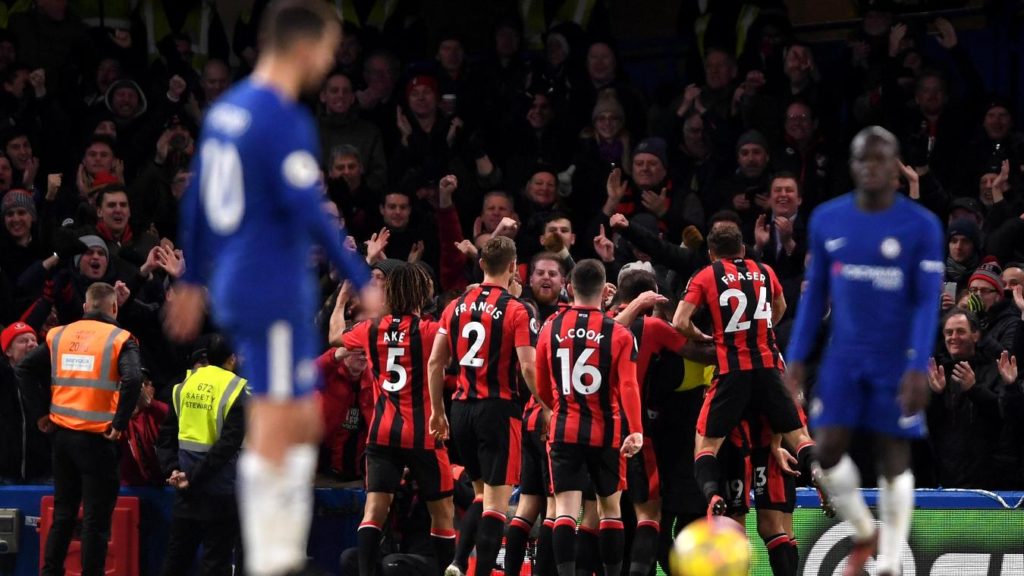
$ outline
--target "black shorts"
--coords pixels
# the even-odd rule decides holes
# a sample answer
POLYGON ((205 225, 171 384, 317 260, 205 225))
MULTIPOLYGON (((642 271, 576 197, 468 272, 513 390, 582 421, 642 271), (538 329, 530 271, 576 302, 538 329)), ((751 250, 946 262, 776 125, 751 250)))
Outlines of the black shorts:
POLYGON ((727 514, 731 516, 748 513, 750 509, 751 471, 750 453, 746 435, 737 429, 726 439, 718 453, 719 468, 721 476, 720 481, 721 493, 727 504, 727 514))
POLYGON ((783 433, 798 429, 802 426, 796 406, 788 390, 782 382, 780 370, 773 368, 734 371, 718 376, 707 391, 697 424, 697 432, 705 437, 722 438, 728 435, 740 422, 750 406, 756 413, 765 414, 774 432, 783 433))
POLYGON ((497 399, 487 400, 453 401, 451 411, 451 439, 456 445, 463 464, 473 481, 481 480, 488 485, 495 486, 520 484, 522 408, 513 402, 497 399))
POLYGON ((631 500, 635 503, 644 503, 651 501, 661 500, 661 491, 660 480, 654 444, 652 439, 645 435, 643 449, 631 458, 627 459, 627 485, 631 500))
POLYGON ((576 491, 586 492, 591 485, 599 497, 607 497, 625 488, 626 464, 618 450, 613 448, 593 447, 576 444, 551 443, 548 447, 551 471, 553 493, 576 491))
POLYGON ((435 501, 452 495, 454 487, 451 468, 446 449, 404 449, 372 444, 366 446, 366 492, 374 492, 395 493, 400 486, 405 468, 409 468, 412 478, 416 483, 421 498, 426 501, 435 501))
POLYGON ((540 431, 530 431, 524 426, 521 433, 522 437, 520 488, 520 494, 546 497, 551 496, 550 471, 550 466, 547 454, 547 444, 542 440, 540 431))
POLYGON ((753 475, 754 487, 755 507, 759 509, 779 511, 789 513, 794 512, 796 501, 796 482, 793 476, 784 473, 776 460, 772 455, 770 447, 755 447, 751 454, 751 463, 753 475))

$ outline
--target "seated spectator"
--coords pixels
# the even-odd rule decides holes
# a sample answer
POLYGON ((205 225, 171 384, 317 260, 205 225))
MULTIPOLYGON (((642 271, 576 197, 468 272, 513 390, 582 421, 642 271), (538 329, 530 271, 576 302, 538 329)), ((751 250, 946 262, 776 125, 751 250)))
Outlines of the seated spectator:
POLYGON ((640 93, 630 85, 625 77, 618 58, 610 42, 606 41, 594 41, 587 50, 585 65, 586 76, 580 85, 573 87, 569 111, 574 115, 570 129, 580 130, 589 123, 590 113, 606 90, 611 90, 622 107, 624 114, 623 122, 626 129, 634 138, 641 138, 646 132, 646 105, 640 93))
POLYGON ((961 218, 952 222, 947 229, 947 235, 946 281, 957 283, 958 291, 967 288, 968 280, 980 261, 980 241, 978 228, 973 219, 961 218))
POLYGON ((60 176, 56 198, 53 199, 57 222, 61 223, 67 219, 71 219, 76 227, 87 226, 95 223, 95 194, 104 186, 115 183, 124 184, 124 173, 123 162, 116 156, 114 140, 104 135, 92 135, 87 142, 80 161, 74 174, 65 174, 60 176))
POLYGON ((363 65, 362 89, 356 91, 355 95, 358 102, 359 114, 381 130, 386 154, 388 158, 392 157, 400 135, 394 121, 399 103, 395 91, 400 75, 400 63, 397 57, 385 50, 377 50, 367 56, 363 65))
POLYGON ((533 88, 534 92, 525 96, 529 99, 525 113, 521 113, 510 121, 509 135, 504 135, 498 141, 503 148, 501 155, 504 161, 505 183, 508 189, 519 189, 529 176, 528 172, 538 163, 550 164, 557 171, 565 170, 571 162, 573 151, 565 127, 565 121, 556 108, 549 93, 541 91, 543 87, 538 85, 533 88))
POLYGON ((1024 263, 1016 262, 1009 262, 1004 266, 1001 278, 1006 290, 1012 293, 1017 286, 1024 286, 1024 263))
POLYGON ((156 391, 148 370, 143 368, 143 383, 137 406, 119 442, 121 453, 120 478, 122 486, 141 486, 162 487, 165 483, 165 477, 162 472, 156 450, 160 427, 167 415, 169 408, 167 404, 154 398, 156 391))
POLYGON ((230 68, 226 62, 220 59, 212 58, 204 64, 200 80, 199 102, 200 106, 203 111, 207 110, 221 95, 231 87, 232 81, 230 68))
POLYGON ((99 190, 96 196, 96 206, 97 222, 95 228, 96 234, 107 242, 111 255, 135 267, 141 267, 146 260, 149 253, 159 242, 159 238, 148 230, 134 230, 131 224, 132 213, 127 192, 123 186, 118 184, 110 184, 99 190))
POLYGON ((628 217, 645 213, 652 215, 656 219, 661 230, 666 233, 670 241, 679 241, 679 233, 687 226, 704 221, 704 212, 698 197, 688 188, 676 189, 669 176, 669 167, 667 163, 667 145, 662 138, 652 137, 640 142, 634 151, 632 159, 632 182, 621 183, 619 171, 612 171, 608 178, 607 195, 602 211, 605 219, 620 212, 628 217))
POLYGON ((542 322, 557 312, 560 304, 569 302, 564 294, 568 271, 565 267, 564 260, 550 252, 541 252, 534 256, 530 262, 530 269, 528 285, 523 290, 522 298, 530 300, 536 304, 538 312, 538 320, 542 322))
POLYGON ((1013 113, 1008 102, 998 98, 991 98, 985 105, 979 133, 975 139, 966 147, 967 161, 963 163, 962 187, 966 188, 975 182, 985 174, 998 173, 1002 162, 1007 160, 1009 167, 1010 182, 1006 183, 1019 189, 1023 183, 1021 177, 1024 170, 1024 135, 1015 130, 1013 113))
MULTIPOLYGON (((319 95, 319 100, 322 106, 318 120, 321 149, 326 155, 340 145, 351 145, 358 151, 363 171, 363 178, 370 189, 383 189, 387 183, 387 163, 384 151, 382 135, 380 129, 358 115, 355 109, 356 100, 351 79, 343 73, 335 72, 328 77, 319 95)), ((324 165, 328 167, 330 158, 324 157, 324 165)))
POLYGON ((968 311, 956 308, 946 315, 942 323, 943 340, 951 361, 941 364, 931 361, 929 381, 933 397, 927 410, 929 438, 937 463, 939 483, 945 488, 1001 489, 1005 480, 994 475, 993 451, 978 447, 992 447, 998 443, 1002 427, 998 396, 1000 376, 994 359, 978 354, 978 344, 981 337, 981 328, 976 318, 968 311))
POLYGON ((996 262, 987 262, 982 264, 971 273, 968 283, 968 291, 982 301, 982 312, 978 315, 983 337, 997 343, 1002 350, 1011 351, 1015 350, 1015 339, 1021 318, 1021 311, 1016 308, 1012 299, 1007 297, 1001 277, 1002 271, 996 262))
POLYGON ((630 163, 632 144, 630 133, 626 130, 624 112, 613 90, 606 90, 598 95, 597 101, 593 108, 590 124, 580 132, 580 136, 572 163, 575 168, 572 174, 572 192, 568 201, 568 208, 578 222, 589 222, 597 213, 596 200, 605 184, 611 171, 617 166, 629 173, 631 169, 630 163))
POLYGON ((709 211, 728 209, 736 211, 740 216, 743 222, 741 229, 747 242, 751 241, 754 224, 759 214, 768 207, 770 200, 770 174, 768 168, 770 159, 767 141, 762 134, 753 129, 743 134, 736 143, 735 151, 738 167, 736 172, 731 178, 720 181, 713 199, 713 206, 704 208, 709 211))
POLYGON ((13 183, 13 177, 14 177, 12 165, 4 151, 0 150, 0 198, 9 190, 10 190, 13 183))
POLYGON ((36 207, 31 195, 28 191, 14 189, 7 192, 0 202, 0 210, 3 216, 4 228, 0 236, 0 273, 6 275, 10 285, 15 288, 15 307, 20 315, 39 294, 34 293, 28 279, 22 276, 34 265, 40 264, 54 253, 52 247, 47 238, 51 232, 40 225, 36 207))
POLYGON ((382 222, 378 212, 379 196, 378 189, 370 187, 364 179, 364 168, 360 153, 354 146, 344 144, 329 150, 326 184, 328 196, 342 211, 346 227, 351 235, 360 239, 368 239, 373 230, 378 230, 382 222))
POLYGON ((33 144, 30 140, 30 134, 24 129, 14 127, 4 132, 0 141, 3 151, 9 160, 12 168, 12 185, 31 191, 35 189, 39 166, 39 159, 34 155, 33 144))
POLYGON ((988 169, 982 174, 977 183, 978 193, 977 197, 984 211, 984 230, 987 235, 1001 226, 1006 221, 1017 218, 1024 209, 1024 204, 1016 193, 1012 191, 1009 184, 1010 176, 1010 163, 1007 159, 998 166, 994 166, 988 169))
POLYGON ((802 203, 802 193, 796 177, 792 173, 779 172, 771 179, 769 213, 758 216, 754 232, 755 245, 761 255, 761 260, 774 269, 782 286, 787 304, 786 316, 791 317, 795 314, 796 304, 800 296, 807 251, 807 219, 800 217, 799 209, 802 203))
MULTIPOLYGON (((500 225, 505 218, 510 218, 518 222, 512 198, 504 191, 496 190, 485 193, 481 213, 475 221, 473 230, 474 242, 478 250, 482 250, 484 246, 498 230, 500 225)), ((514 239, 519 228, 504 227, 500 232, 514 239)))
POLYGON ((809 215, 817 205, 831 197, 833 191, 826 187, 835 181, 830 177, 834 162, 830 150, 830 145, 818 130, 818 120, 810 106, 800 101, 789 104, 785 111, 783 142, 771 155, 773 167, 776 171, 785 171, 795 175, 803 198, 805 215, 809 215))
POLYGON ((26 421, 24 409, 13 369, 38 343, 36 331, 25 323, 15 322, 0 332, 0 485, 11 483, 29 483, 43 481, 51 469, 49 441, 33 422, 26 421))
POLYGON ((356 480, 365 477, 364 451, 369 422, 372 417, 372 398, 373 374, 367 367, 367 359, 364 350, 347 350, 343 348, 331 348, 317 359, 317 365, 324 377, 323 389, 319 393, 325 430, 321 453, 321 469, 329 472, 342 480, 356 480))

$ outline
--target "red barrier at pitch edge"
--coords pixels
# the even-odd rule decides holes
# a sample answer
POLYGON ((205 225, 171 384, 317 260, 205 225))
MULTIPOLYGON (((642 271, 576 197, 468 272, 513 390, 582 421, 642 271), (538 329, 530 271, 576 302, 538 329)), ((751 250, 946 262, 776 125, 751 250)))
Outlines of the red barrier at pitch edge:
MULTIPOLYGON (((139 548, 140 502, 137 497, 119 497, 114 509, 104 574, 108 576, 139 576, 139 548)), ((46 543, 53 520, 53 495, 42 496, 38 530, 40 534, 40 549, 39 568, 43 567, 46 543)), ((79 537, 82 515, 80 507, 76 526, 65 563, 66 576, 81 576, 81 542, 79 537)))

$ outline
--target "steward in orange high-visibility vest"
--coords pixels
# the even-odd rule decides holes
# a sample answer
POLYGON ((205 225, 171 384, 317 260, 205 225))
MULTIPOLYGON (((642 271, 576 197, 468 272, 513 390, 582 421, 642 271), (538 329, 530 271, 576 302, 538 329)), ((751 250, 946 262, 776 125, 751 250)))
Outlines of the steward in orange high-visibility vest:
POLYGON ((119 440, 137 403, 143 379, 138 346, 131 334, 116 325, 117 295, 113 286, 98 281, 87 288, 83 320, 49 331, 45 345, 33 349, 16 368, 26 410, 41 430, 51 434, 54 482, 54 520, 47 540, 42 575, 62 574, 68 547, 75 529, 80 503, 83 510, 81 529, 82 574, 103 574, 113 511, 119 489, 119 440))

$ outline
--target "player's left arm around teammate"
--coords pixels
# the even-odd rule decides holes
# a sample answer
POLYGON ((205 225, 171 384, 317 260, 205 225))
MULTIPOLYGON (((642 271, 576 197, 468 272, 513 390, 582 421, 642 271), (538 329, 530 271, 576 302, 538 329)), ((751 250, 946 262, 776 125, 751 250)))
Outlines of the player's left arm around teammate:
POLYGON ((445 413, 444 398, 444 370, 451 358, 451 349, 447 334, 440 334, 435 338, 428 364, 428 386, 431 402, 431 414, 429 426, 431 434, 437 439, 442 440, 448 439, 449 433, 448 421, 445 413))
POLYGON ((692 322, 692 317, 697 308, 694 304, 685 300, 681 300, 673 318, 673 325, 678 331, 692 341, 701 342, 707 342, 713 339, 699 330, 692 322))
POLYGON ((655 291, 646 291, 629 303, 615 318, 616 322, 628 327, 638 316, 644 314, 655 306, 669 300, 655 291))

